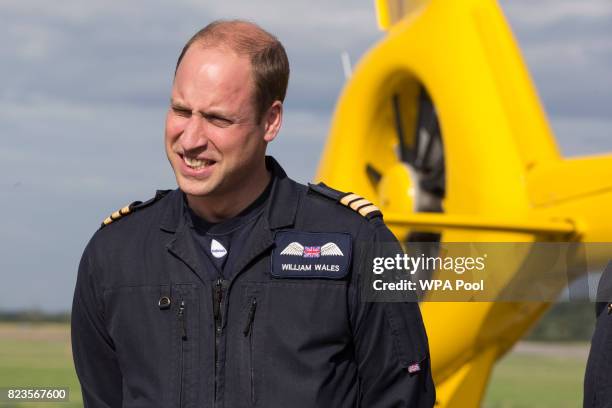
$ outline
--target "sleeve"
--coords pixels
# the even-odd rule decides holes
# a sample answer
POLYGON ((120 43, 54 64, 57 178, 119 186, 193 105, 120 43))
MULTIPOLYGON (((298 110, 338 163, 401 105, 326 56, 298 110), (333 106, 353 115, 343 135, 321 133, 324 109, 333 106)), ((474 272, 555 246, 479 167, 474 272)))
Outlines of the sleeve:
MULTIPOLYGON (((362 286, 369 285, 379 276, 372 273, 372 262, 375 257, 393 257, 403 253, 399 244, 391 233, 381 221, 374 233, 374 237, 365 240, 356 246, 357 253, 355 259, 359 264, 353 266, 359 271, 352 285, 351 322, 360 381, 360 406, 369 408, 384 407, 433 407, 435 403, 435 389, 431 372, 427 337, 416 297, 388 298, 384 296, 375 297, 369 296, 365 299, 368 288, 362 286), (382 300, 394 300, 386 302, 382 300)), ((396 279, 387 277, 386 281, 396 281, 396 279)))
POLYGON ((76 285, 73 300, 71 320, 71 334, 73 358, 77 375, 81 385, 84 407, 107 408, 120 408, 122 404, 122 376, 112 340, 106 330, 104 322, 102 303, 97 291, 93 272, 96 266, 93 261, 90 254, 90 243, 83 254, 79 267, 76 285))

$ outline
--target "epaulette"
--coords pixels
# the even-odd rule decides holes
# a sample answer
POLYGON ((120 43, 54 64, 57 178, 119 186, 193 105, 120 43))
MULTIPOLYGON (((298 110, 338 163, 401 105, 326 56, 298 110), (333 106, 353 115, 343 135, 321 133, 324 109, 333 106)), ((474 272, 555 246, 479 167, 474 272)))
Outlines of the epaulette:
POLYGON ((366 199, 356 194, 343 192, 333 189, 321 182, 318 184, 308 184, 310 190, 332 199, 341 204, 350 208, 369 220, 378 217, 382 218, 382 213, 379 208, 366 199))
POLYGON ((114 212, 103 221, 100 227, 101 229, 108 225, 115 221, 136 211, 147 207, 151 205, 159 200, 169 193, 172 190, 157 190, 154 197, 144 202, 140 201, 135 201, 128 205, 114 212))

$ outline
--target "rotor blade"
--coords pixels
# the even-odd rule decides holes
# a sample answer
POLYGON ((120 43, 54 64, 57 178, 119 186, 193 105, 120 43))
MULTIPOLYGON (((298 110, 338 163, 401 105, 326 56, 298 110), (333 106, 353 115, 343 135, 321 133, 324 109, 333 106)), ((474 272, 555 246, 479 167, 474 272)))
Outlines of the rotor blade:
POLYGON ((407 143, 402 123, 399 96, 398 94, 393 94, 392 101, 395 128, 397 133, 399 145, 399 150, 400 160, 406 163, 412 163, 414 160, 414 151, 407 143))

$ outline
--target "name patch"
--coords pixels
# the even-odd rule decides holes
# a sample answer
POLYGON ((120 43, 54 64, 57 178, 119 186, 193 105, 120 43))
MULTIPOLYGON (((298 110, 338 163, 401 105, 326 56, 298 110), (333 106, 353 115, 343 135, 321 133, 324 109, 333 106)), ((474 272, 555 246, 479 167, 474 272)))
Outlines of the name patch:
POLYGON ((323 233, 292 231, 278 231, 275 236, 275 247, 272 253, 272 276, 278 278, 313 278, 340 279, 346 276, 350 267, 351 251, 351 236, 347 233, 323 233))

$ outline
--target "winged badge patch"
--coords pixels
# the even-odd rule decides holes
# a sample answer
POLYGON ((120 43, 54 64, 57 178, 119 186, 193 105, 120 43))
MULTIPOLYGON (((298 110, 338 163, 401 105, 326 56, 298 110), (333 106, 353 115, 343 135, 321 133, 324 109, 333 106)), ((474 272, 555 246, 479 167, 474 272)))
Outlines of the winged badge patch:
POLYGON ((329 242, 321 246, 304 246, 297 242, 291 242, 287 247, 280 252, 280 255, 299 256, 306 258, 318 258, 321 256, 344 256, 344 255, 340 248, 334 242, 329 242))

